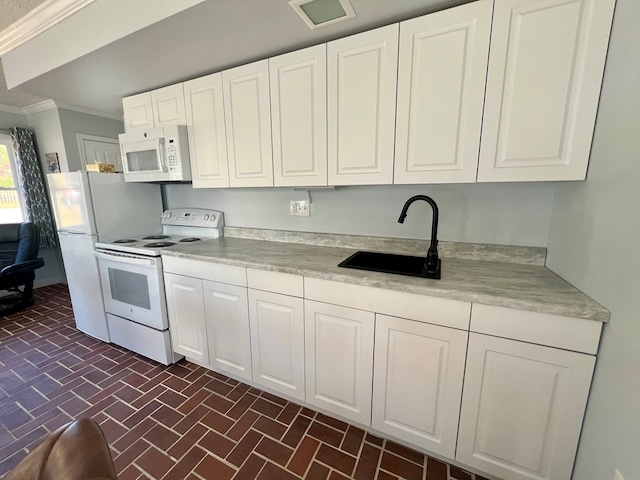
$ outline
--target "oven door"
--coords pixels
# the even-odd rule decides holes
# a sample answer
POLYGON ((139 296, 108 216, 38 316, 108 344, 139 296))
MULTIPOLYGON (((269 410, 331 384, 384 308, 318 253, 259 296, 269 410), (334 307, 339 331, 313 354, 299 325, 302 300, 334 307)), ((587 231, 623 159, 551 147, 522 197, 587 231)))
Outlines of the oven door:
POLYGON ((164 330, 168 328, 161 257, 147 257, 127 253, 104 251, 94 252, 98 260, 106 311, 114 315, 160 330, 164 330))

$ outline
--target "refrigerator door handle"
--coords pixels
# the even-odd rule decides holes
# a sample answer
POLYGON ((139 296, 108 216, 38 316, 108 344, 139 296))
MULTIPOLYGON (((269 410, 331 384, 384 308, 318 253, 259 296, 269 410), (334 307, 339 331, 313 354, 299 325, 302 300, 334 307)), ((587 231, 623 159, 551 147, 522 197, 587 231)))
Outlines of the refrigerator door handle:
POLYGON ((58 233, 72 235, 79 235, 79 236, 83 235, 88 236, 86 232, 70 230, 71 229, 60 229, 59 228, 58 233))

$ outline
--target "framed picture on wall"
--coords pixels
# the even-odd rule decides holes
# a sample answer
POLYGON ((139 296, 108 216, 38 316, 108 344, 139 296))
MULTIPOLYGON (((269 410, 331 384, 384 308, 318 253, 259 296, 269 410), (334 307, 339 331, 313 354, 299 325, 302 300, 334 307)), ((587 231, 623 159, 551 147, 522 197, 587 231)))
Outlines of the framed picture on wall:
POLYGON ((45 158, 47 165, 47 173, 59 173, 61 172, 59 163, 58 154, 56 153, 46 153, 45 158))

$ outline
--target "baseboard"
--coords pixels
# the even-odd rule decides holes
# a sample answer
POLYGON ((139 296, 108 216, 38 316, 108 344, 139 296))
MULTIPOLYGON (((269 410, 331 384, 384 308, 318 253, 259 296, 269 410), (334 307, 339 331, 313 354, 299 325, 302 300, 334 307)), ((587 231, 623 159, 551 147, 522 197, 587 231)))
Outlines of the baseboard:
POLYGON ((36 279, 34 282, 34 288, 38 288, 45 287, 51 285, 62 283, 66 284, 66 281, 62 281, 59 277, 55 276, 57 277, 52 277, 41 279, 36 279))

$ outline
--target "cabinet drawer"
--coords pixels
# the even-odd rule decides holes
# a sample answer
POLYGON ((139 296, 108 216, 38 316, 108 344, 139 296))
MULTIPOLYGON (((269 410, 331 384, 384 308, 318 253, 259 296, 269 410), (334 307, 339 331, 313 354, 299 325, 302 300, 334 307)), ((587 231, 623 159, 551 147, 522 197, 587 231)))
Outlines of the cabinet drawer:
POLYGON ((591 354, 596 354, 598 347, 602 326, 601 322, 549 314, 478 304, 474 304, 472 310, 470 331, 554 347, 591 354))
POLYGON ((304 278, 305 299, 314 300, 418 321, 461 329, 468 330, 471 307, 471 303, 426 296, 410 293, 310 278, 304 278))
POLYGON ((249 288, 298 297, 303 297, 303 277, 299 275, 268 271, 249 268, 247 270, 247 283, 249 288))
POLYGON ((246 268, 232 265, 221 264, 196 260, 167 256, 163 256, 163 271, 169 273, 173 273, 217 282, 247 287, 246 268))

